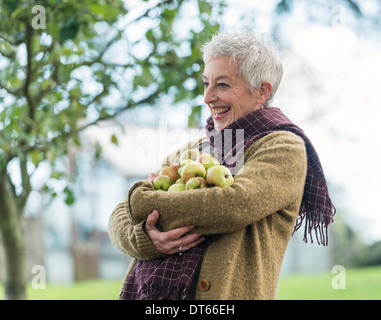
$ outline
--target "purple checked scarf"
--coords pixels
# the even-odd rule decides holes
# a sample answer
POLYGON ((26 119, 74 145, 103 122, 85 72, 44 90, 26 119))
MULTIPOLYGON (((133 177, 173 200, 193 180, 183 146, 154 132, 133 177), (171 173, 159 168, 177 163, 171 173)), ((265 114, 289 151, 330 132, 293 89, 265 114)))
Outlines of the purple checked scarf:
POLYGON ((129 274, 122 288, 120 296, 120 300, 185 300, 187 296, 193 280, 199 262, 204 248, 210 244, 213 238, 212 236, 208 236, 201 244, 182 253, 183 255, 175 254, 150 261, 145 261, 137 260, 133 268, 129 274))
MULTIPOLYGON (((294 232, 300 228, 302 224, 306 219, 304 239, 307 243, 307 235, 309 234, 312 243, 312 230, 315 230, 316 237, 319 244, 328 245, 327 227, 333 220, 335 209, 330 199, 324 173, 317 154, 312 144, 301 129, 295 125, 277 108, 266 108, 257 110, 236 121, 221 131, 215 130, 212 116, 207 119, 206 131, 210 144, 214 150, 214 154, 220 162, 230 168, 233 174, 243 165, 243 153, 253 142, 266 135, 276 131, 290 131, 301 137, 305 143, 307 154, 307 174, 303 196, 298 218, 294 228, 294 232)), ((142 261, 138 260, 126 279, 121 292, 120 299, 125 300, 182 300, 186 298, 193 279, 204 248, 212 242, 212 238, 208 237, 204 242, 195 247, 188 250, 181 255, 176 254, 151 261, 142 261)))

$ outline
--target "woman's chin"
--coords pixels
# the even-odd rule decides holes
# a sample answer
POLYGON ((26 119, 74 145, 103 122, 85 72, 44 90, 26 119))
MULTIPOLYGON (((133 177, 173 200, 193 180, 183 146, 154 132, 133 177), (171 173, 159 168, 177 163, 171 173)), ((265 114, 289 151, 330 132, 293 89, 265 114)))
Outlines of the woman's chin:
POLYGON ((214 118, 214 128, 218 131, 220 131, 227 127, 231 122, 228 121, 228 119, 224 119, 223 121, 221 120, 215 120, 214 118))

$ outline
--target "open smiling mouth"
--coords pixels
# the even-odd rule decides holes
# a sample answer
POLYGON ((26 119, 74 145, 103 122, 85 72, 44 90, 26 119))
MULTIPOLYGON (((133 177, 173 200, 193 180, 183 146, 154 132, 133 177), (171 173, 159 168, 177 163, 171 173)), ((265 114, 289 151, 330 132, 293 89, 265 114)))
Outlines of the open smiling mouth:
POLYGON ((230 110, 232 108, 228 107, 223 107, 219 108, 213 108, 213 112, 214 118, 218 120, 219 118, 223 118, 230 110))

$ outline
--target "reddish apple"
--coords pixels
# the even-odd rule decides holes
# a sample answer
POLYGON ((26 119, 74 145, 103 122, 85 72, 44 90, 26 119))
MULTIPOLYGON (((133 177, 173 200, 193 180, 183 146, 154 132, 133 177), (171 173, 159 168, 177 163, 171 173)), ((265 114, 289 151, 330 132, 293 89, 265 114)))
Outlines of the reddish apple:
POLYGON ((161 175, 165 175, 169 176, 172 180, 173 181, 175 181, 179 179, 180 177, 178 170, 179 172, 180 165, 176 164, 171 164, 161 169, 160 174, 161 175))
POLYGON ((193 177, 200 177, 205 178, 206 172, 205 168, 201 163, 193 161, 188 163, 182 168, 181 173, 181 177, 182 181, 186 184, 189 179, 193 177))

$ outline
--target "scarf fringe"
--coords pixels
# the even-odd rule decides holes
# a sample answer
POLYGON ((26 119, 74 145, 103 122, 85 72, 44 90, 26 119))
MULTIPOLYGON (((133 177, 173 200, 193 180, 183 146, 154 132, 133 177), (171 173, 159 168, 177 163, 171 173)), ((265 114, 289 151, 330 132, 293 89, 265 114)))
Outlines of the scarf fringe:
POLYGON ((326 213, 327 208, 318 207, 313 210, 307 210, 304 205, 300 208, 300 212, 296 221, 292 235, 297 231, 298 231, 304 222, 304 232, 303 241, 308 244, 308 235, 312 244, 313 242, 313 235, 312 231, 315 230, 315 236, 316 240, 319 245, 328 246, 328 226, 334 221, 332 217, 336 214, 336 210, 332 203, 330 211, 333 213, 326 213))

